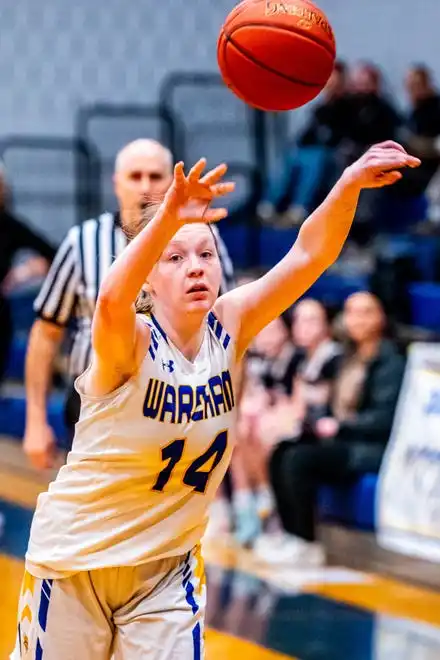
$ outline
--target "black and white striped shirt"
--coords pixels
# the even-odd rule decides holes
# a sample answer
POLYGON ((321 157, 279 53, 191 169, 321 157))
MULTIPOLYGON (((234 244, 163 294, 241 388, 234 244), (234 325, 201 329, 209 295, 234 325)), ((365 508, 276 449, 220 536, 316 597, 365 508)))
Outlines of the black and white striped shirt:
MULTIPOLYGON (((63 327, 72 327, 72 348, 70 358, 70 375, 75 377, 84 371, 90 361, 91 341, 91 324, 100 284, 114 260, 126 246, 127 240, 120 226, 118 214, 105 213, 97 218, 88 220, 81 224, 71 228, 58 250, 50 270, 34 303, 34 310, 39 318, 63 327)), ((234 276, 233 267, 226 247, 219 234, 217 227, 212 225, 223 270, 222 293, 234 287, 234 276)))

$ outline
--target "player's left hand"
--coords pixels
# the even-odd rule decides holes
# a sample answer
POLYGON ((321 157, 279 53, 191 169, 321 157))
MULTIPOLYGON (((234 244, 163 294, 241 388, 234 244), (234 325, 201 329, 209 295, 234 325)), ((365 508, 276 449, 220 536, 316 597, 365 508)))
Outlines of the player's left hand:
POLYGON ((359 159, 345 170, 341 180, 351 185, 353 184, 363 188, 378 188, 393 184, 402 178, 402 173, 400 170, 407 167, 413 168, 418 167, 421 163, 420 159, 410 155, 406 151, 401 145, 393 141, 386 141, 373 146, 359 159))
POLYGON ((206 165, 206 159, 201 159, 191 169, 187 177, 185 174, 183 162, 177 163, 174 170, 174 178, 173 183, 166 196, 166 200, 179 207, 181 219, 185 222, 211 222, 220 220, 227 215, 226 209, 208 209, 209 203, 215 198, 226 195, 234 190, 235 184, 231 182, 220 182, 227 171, 227 164, 221 164, 202 177, 202 173, 206 165))

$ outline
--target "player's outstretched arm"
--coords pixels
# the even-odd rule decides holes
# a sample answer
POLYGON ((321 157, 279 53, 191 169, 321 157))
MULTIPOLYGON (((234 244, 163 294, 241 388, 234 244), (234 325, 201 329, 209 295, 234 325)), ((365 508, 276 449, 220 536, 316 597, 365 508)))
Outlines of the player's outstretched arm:
POLYGON ((206 162, 202 158, 185 177, 183 163, 176 164, 173 183, 154 216, 131 242, 114 263, 101 284, 93 320, 92 339, 95 358, 93 368, 99 370, 99 381, 105 381, 107 390, 117 386, 131 375, 137 366, 137 348, 142 341, 142 349, 147 352, 149 344, 149 331, 145 324, 136 322, 135 302, 144 284, 167 244, 182 225, 189 222, 213 222, 227 216, 226 210, 206 208, 213 198, 231 192, 234 184, 218 183, 228 168, 223 164, 200 178, 206 162))
POLYGON ((354 218, 361 190, 365 188, 376 188, 393 184, 402 177, 401 168, 418 166, 420 161, 406 153, 405 148, 394 142, 388 141, 372 147, 357 161, 345 170, 342 176, 323 203, 304 223, 294 244, 286 256, 264 276, 258 280, 225 294, 217 303, 218 312, 228 328, 228 319, 233 319, 237 341, 237 354, 239 358, 259 331, 293 304, 338 257, 347 237, 354 218))

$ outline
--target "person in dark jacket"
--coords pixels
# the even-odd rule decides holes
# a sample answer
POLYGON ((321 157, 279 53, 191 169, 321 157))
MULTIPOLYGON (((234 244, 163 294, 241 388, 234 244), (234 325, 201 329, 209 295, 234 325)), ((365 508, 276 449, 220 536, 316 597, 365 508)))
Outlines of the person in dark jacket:
POLYGON ((410 104, 410 111, 406 119, 403 137, 405 143, 411 151, 421 158, 422 162, 417 176, 412 175, 406 180, 404 185, 400 184, 398 190, 407 195, 415 195, 424 193, 437 171, 440 164, 440 95, 436 87, 430 70, 422 64, 410 66, 405 77, 405 87, 410 104))
POLYGON ((386 318, 381 302, 370 293, 362 292, 349 297, 344 307, 343 322, 350 346, 343 357, 333 386, 331 416, 322 417, 316 421, 312 434, 296 443, 287 440, 280 443, 273 452, 270 463, 270 477, 284 531, 277 540, 261 537, 256 548, 258 554, 267 561, 280 562, 322 563, 324 559, 323 549, 316 541, 315 508, 318 489, 323 484, 348 485, 365 472, 378 472, 391 429, 404 370, 404 360, 393 343, 385 338, 386 318))
MULTIPOLYGON (((396 139, 402 119, 388 96, 384 79, 380 70, 376 65, 370 62, 360 62, 351 68, 349 84, 350 94, 349 106, 350 120, 347 129, 347 137, 340 146, 341 167, 345 167, 356 160, 370 145, 385 139, 396 139)), ((373 191, 368 191, 360 197, 355 221, 351 235, 351 240, 357 245, 362 247, 370 242, 371 236, 381 231, 387 231, 390 220, 387 202, 390 196, 384 188, 373 191)))
POLYGON ((342 171, 336 164, 337 157, 335 150, 350 134, 351 110, 351 99, 347 92, 347 66, 341 61, 337 61, 331 76, 318 102, 313 108, 310 116, 302 132, 288 148, 283 156, 281 171, 271 176, 261 202, 258 207, 258 213, 262 220, 272 222, 277 213, 281 214, 277 223, 284 225, 300 224, 316 206, 319 200, 320 193, 327 193, 342 171))
POLYGON ((352 68, 350 75, 350 87, 349 108, 350 120, 347 129, 348 134, 345 147, 347 151, 348 162, 352 162, 371 145, 386 139, 390 136, 394 139, 401 124, 402 120, 394 106, 382 91, 384 86, 381 71, 377 66, 369 62, 361 62, 352 68))
MULTIPOLYGON (((21 221, 16 218, 14 214, 9 211, 7 200, 7 188, 3 169, 0 164, 0 320, 0 385, 3 379, 7 363, 13 330, 9 304, 6 296, 7 292, 19 278, 14 276, 12 268, 14 258, 19 251, 26 249, 37 253, 46 261, 48 267, 55 254, 55 248, 21 221)), ((31 275, 38 272, 38 268, 27 268, 27 275, 31 275)), ((38 266, 37 262, 33 264, 38 266)))

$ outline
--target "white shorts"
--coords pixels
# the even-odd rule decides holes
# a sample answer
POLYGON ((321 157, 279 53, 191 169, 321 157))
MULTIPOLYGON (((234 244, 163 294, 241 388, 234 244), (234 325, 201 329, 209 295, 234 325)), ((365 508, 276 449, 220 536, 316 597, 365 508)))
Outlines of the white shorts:
POLYGON ((10 660, 134 660, 202 660, 204 656, 204 620, 206 597, 204 565, 199 548, 182 557, 149 563, 135 567, 110 568, 78 573, 63 579, 38 579, 25 572, 20 598, 17 641, 10 660))

